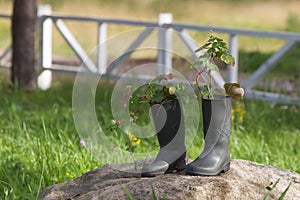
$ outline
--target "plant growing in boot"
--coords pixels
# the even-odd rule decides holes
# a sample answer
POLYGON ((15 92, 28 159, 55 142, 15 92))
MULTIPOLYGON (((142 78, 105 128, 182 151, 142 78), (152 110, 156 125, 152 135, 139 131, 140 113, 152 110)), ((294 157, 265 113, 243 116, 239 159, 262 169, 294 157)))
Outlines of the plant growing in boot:
POLYGON ((196 86, 198 87, 201 97, 203 122, 204 140, 205 144, 204 149, 196 159, 187 165, 186 169, 186 173, 192 175, 217 175, 230 169, 230 157, 229 148, 231 124, 231 98, 238 99, 242 98, 244 92, 238 83, 225 83, 224 85, 225 93, 223 89, 212 91, 212 71, 220 70, 216 64, 216 61, 221 61, 229 65, 234 65, 234 58, 229 53, 225 42, 210 32, 208 41, 198 49, 195 51, 205 51, 203 55, 199 56, 196 62, 193 66, 196 67, 200 66, 200 70, 196 78, 196 86), (201 86, 199 79, 203 72, 208 74, 208 82, 201 86), (219 93, 218 96, 214 94, 219 93))
POLYGON ((185 88, 179 83, 167 82, 173 78, 172 74, 158 76, 157 78, 149 81, 144 85, 135 90, 130 96, 129 105, 129 111, 134 123, 141 125, 149 123, 148 112, 151 108, 152 116, 156 131, 160 149, 154 161, 149 165, 144 166, 141 171, 141 176, 155 176, 160 174, 178 172, 185 170, 187 174, 198 175, 218 175, 219 173, 228 171, 230 166, 230 155, 228 150, 230 133, 231 117, 231 98, 241 98, 243 95, 243 89, 236 83, 225 83, 224 89, 212 90, 212 71, 218 70, 218 66, 214 63, 218 60, 228 64, 234 65, 234 59, 229 53, 225 42, 210 32, 208 41, 195 51, 205 51, 192 66, 195 68, 201 67, 196 77, 196 87, 199 89, 199 93, 202 98, 202 111, 204 128, 205 146, 203 151, 198 158, 187 166, 185 160, 186 156, 185 135, 184 118, 182 109, 178 98, 175 93, 185 88), (203 85, 200 84, 200 77, 204 74, 208 74, 208 82, 203 85), (215 94, 217 90, 219 94, 215 94))
MULTIPOLYGON (((174 77, 171 73, 167 75, 161 75, 149 81, 145 84, 137 88, 133 92, 131 87, 127 86, 128 90, 122 96, 129 98, 128 108, 125 100, 123 104, 124 109, 129 109, 129 112, 132 122, 140 126, 143 126, 149 124, 151 120, 149 117, 149 109, 150 109, 159 145, 159 151, 154 161, 149 165, 144 166, 141 171, 141 176, 155 176, 161 174, 167 173, 180 172, 184 170, 186 166, 186 151, 183 112, 178 98, 176 94, 180 93, 184 88, 183 84, 172 81, 174 77)), ((122 119, 118 120, 114 120, 114 124, 108 127, 109 129, 119 131, 117 132, 123 131, 118 128, 122 122, 122 119)))
POLYGON ((216 89, 214 92, 212 89, 212 71, 219 71, 219 66, 215 63, 220 61, 224 63, 233 67, 235 64, 235 60, 233 56, 229 54, 226 44, 222 38, 217 37, 212 31, 208 33, 208 41, 194 52, 198 52, 200 51, 204 53, 198 57, 196 61, 192 66, 192 68, 200 68, 195 80, 196 84, 195 84, 199 91, 202 98, 210 99, 214 99, 214 94, 217 94, 225 96, 230 96, 235 99, 239 99, 243 97, 244 92, 238 83, 225 83, 224 86, 225 91, 222 89, 216 89), (208 78, 207 82, 203 85, 201 85, 199 79, 205 72, 208 78))
POLYGON ((151 80, 146 84, 137 89, 131 96, 130 101, 129 109, 134 122, 141 125, 145 121, 145 117, 148 117, 149 105, 150 107, 160 149, 154 161, 149 165, 144 166, 141 171, 141 176, 154 176, 166 173, 179 172, 184 170, 186 166, 185 160, 186 156, 185 138, 183 112, 181 108, 180 102, 176 95, 177 91, 182 89, 180 85, 169 81, 174 77, 173 74, 163 75, 151 80), (140 119, 144 119, 141 122, 140 119))

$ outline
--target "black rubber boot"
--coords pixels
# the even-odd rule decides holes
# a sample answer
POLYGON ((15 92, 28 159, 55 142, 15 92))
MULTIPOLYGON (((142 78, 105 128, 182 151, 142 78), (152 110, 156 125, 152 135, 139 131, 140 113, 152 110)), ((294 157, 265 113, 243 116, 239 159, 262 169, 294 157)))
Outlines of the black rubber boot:
POLYGON ((230 139, 231 117, 231 98, 229 97, 223 98, 210 100, 206 99, 202 99, 202 108, 204 131, 204 136, 205 144, 203 152, 199 156, 196 160, 187 165, 186 174, 193 175, 211 175, 209 176, 217 175, 230 169, 230 160, 229 145, 230 139))
POLYGON ((184 125, 184 120, 183 115, 179 101, 176 99, 171 99, 173 100, 168 100, 161 104, 156 104, 151 107, 152 115, 154 122, 160 147, 159 151, 154 162, 149 165, 143 167, 141 171, 141 176, 154 176, 167 173, 174 173, 182 171, 186 168, 186 160, 185 162, 186 154, 185 140, 184 125))

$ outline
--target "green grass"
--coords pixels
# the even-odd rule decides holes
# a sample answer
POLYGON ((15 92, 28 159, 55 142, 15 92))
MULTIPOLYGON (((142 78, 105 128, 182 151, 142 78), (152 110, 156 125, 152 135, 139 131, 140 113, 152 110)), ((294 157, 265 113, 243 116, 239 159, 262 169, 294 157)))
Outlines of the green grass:
MULTIPOLYGON (((276 64, 274 69, 272 69, 270 74, 267 74, 270 76, 284 78, 282 77, 299 78, 300 74, 300 64, 299 59, 297 59, 298 55, 300 55, 300 44, 299 44, 292 48, 292 50, 277 64, 276 64)), ((239 55, 239 72, 242 73, 249 73, 253 72, 262 64, 268 59, 272 56, 273 52, 263 52, 256 50, 250 51, 240 50, 239 55)))
MULTIPOLYGON (((85 172, 104 165, 103 161, 109 156, 109 152, 96 155, 79 145, 80 139, 75 128, 72 116, 72 81, 57 81, 49 91, 37 91, 30 93, 9 89, 7 82, 1 81, 0 91, 1 95, 0 108, 0 195, 0 199, 36 199, 41 190, 53 184, 69 181, 85 172)), ((239 158, 272 165, 300 173, 300 166, 295 160, 299 155, 300 135, 300 127, 299 123, 300 113, 300 106, 287 106, 247 100, 240 102, 234 102, 233 107, 234 114, 230 150, 233 158, 239 158)), ((129 151, 144 152, 151 150, 157 150, 157 142, 155 136, 148 141, 141 139, 141 143, 135 146, 133 141, 126 137, 106 131, 106 133, 116 145, 129 151)), ((109 86, 107 91, 97 94, 98 103, 95 110, 100 113, 98 117, 102 124, 109 124, 111 119, 111 112, 107 103, 111 90, 109 86)), ((194 159, 201 151, 203 141, 201 127, 198 135, 188 150, 189 157, 194 159)))
MULTIPOLYGON (((233 116, 234 116, 231 134, 231 138, 230 151, 233 159, 234 158, 244 159, 288 169, 298 172, 300 172, 300 167, 299 163, 295 162, 295 158, 299 156, 298 146, 300 141, 300 126, 297 119, 300 117, 300 113, 299 106, 289 106, 274 104, 270 104, 266 102, 244 100, 241 102, 233 102, 233 116)), ((195 158, 202 149, 202 134, 199 139, 196 138, 194 143, 190 150, 189 154, 191 158, 195 158)))
MULTIPOLYGON (((293 106, 275 105, 264 102, 259 102, 245 101, 245 115, 243 121, 235 121, 231 142, 231 152, 234 158, 239 158, 256 161, 257 162, 274 165, 283 168, 285 168, 300 172, 300 168, 299 163, 295 162, 295 158, 299 156, 299 151, 298 147, 300 140, 300 126, 297 119, 300 117, 300 112, 299 107, 293 106)), ((239 111, 239 108, 235 109, 239 111)))
POLYGON ((0 114, 1 120, 0 125, 1 129, 0 135, 1 139, 0 146, 0 199, 36 199, 41 189, 53 184, 70 180, 80 175, 85 172, 103 164, 85 149, 79 145, 80 139, 76 132, 73 122, 71 104, 71 86, 55 87, 55 88, 46 92, 37 91, 32 93, 25 93, 18 91, 11 91, 5 88, 1 88, 1 109, 0 114))
MULTIPOLYGON (((80 145, 80 140, 75 127, 72 114, 72 82, 62 81, 63 78, 58 79, 50 90, 28 93, 9 89, 8 80, 2 76, 0 82, 0 199, 36 199, 41 190, 53 184, 69 181, 87 171, 104 165, 110 152, 106 152, 96 155, 80 145)), ((169 7, 169 0, 161 3, 152 0, 150 4, 129 4, 119 1, 101 1, 91 0, 89 4, 82 4, 82 0, 77 0, 70 3, 58 1, 44 1, 44 3, 53 3, 53 10, 66 13, 86 15, 86 10, 89 10, 89 15, 106 17, 138 19, 156 21, 158 12, 172 12, 174 16, 174 21, 208 25, 266 30, 282 30, 299 32, 300 18, 293 9, 298 7, 299 2, 293 1, 283 4, 289 8, 282 9, 283 3, 265 2, 256 7, 251 3, 244 1, 238 4, 234 1, 219 6, 219 2, 207 2, 204 6, 202 1, 190 1, 184 5, 184 9, 177 9, 183 7, 182 1, 176 1, 169 7), (269 18, 265 18, 265 7, 272 11, 269 18), (284 14, 277 14, 275 9, 285 10, 284 14), (200 8, 206 8, 201 10, 201 15, 196 14, 200 8), (145 14, 144 6, 150 7, 145 14), (219 15, 213 15, 213 10, 219 15), (112 14, 111 9, 117 10, 112 14), (230 13, 225 11, 230 9, 230 13)), ((300 173, 300 166, 295 159, 299 157, 300 135, 300 106, 287 106, 257 101, 244 100, 242 103, 234 102, 234 123, 232 129, 230 151, 233 158, 239 158, 276 166, 300 173)), ((282 41, 266 39, 267 41, 257 38, 253 40, 248 37, 241 37, 239 41, 240 47, 239 72, 248 73, 252 72, 282 45, 282 41)), ((104 129, 105 133, 115 145, 124 150, 139 152, 145 152, 158 150, 158 145, 155 137, 146 140, 142 139, 138 145, 132 140, 120 132, 111 131, 104 129)), ((278 65, 272 72, 271 78, 299 76, 299 44, 278 65)), ((97 94, 97 102, 101 102, 96 105, 97 116, 102 126, 106 126, 111 123, 110 100, 111 88, 108 87, 97 94)), ((67 23, 88 52, 96 43, 94 23, 85 25, 67 23)), ((200 122, 199 133, 188 151, 190 158, 196 158, 202 150, 203 139, 200 122)), ((6 48, 9 43, 9 23, 5 20, 0 20, 0 49, 6 48)), ((73 55, 55 31, 54 53, 60 52, 64 55, 73 55)), ((7 14, 11 7, 11 1, 0 2, 0 9, 7 14)), ((113 27, 108 28, 110 36, 124 31, 123 27, 113 27)), ((203 39, 203 34, 190 33, 195 36, 203 39)), ((5 74, 1 69, 0 74, 5 74)), ((136 3, 136 0, 130 1, 136 3)))

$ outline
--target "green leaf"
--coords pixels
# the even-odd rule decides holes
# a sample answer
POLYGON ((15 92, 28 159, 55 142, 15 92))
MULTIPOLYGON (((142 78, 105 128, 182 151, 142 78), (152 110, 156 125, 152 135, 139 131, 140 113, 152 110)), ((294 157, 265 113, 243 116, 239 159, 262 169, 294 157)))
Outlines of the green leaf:
POLYGON ((203 45, 194 51, 194 52, 198 52, 209 47, 212 43, 208 41, 209 42, 207 42, 203 45))
POLYGON ((199 56, 199 57, 193 65, 195 67, 205 65, 208 63, 209 59, 210 58, 206 55, 201 55, 203 56, 199 56))
POLYGON ((135 199, 125 186, 123 186, 123 189, 128 200, 135 200, 135 199))
POLYGON ((223 40, 219 42, 219 46, 223 48, 228 49, 226 48, 226 44, 223 40))
POLYGON ((268 194, 266 194, 263 200, 269 200, 270 195, 268 194))
POLYGON ((219 70, 218 66, 212 63, 211 63, 207 65, 207 69, 213 71, 218 71, 219 70))
POLYGON ((220 58, 223 62, 229 65, 234 66, 235 65, 235 61, 233 57, 229 54, 225 53, 227 54, 222 54, 220 58))
POLYGON ((152 184, 151 184, 152 198, 153 200, 157 200, 156 193, 155 195, 155 190, 152 184))
POLYGON ((202 47, 200 47, 194 51, 195 53, 201 51, 202 49, 202 47))
POLYGON ((215 36, 215 38, 217 41, 219 43, 223 41, 224 40, 220 38, 215 36))
POLYGON ((158 90, 158 91, 154 93, 151 99, 151 103, 160 103, 164 100, 165 96, 165 92, 162 90, 158 90))
POLYGON ((291 182, 290 182, 286 189, 284 191, 279 198, 279 200, 283 200, 284 198, 284 197, 289 189, 291 185, 291 182))
POLYGON ((201 96, 205 98, 209 98, 208 99, 213 95, 210 93, 210 90, 208 84, 204 84, 206 85, 201 86, 201 96))
POLYGON ((275 187, 276 187, 280 180, 280 179, 279 177, 271 188, 272 191, 275 187))

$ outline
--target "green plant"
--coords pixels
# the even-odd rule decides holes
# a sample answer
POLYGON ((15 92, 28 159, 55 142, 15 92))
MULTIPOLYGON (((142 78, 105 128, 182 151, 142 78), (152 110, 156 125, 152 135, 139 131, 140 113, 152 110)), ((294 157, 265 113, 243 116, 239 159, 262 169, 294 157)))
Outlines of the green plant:
MULTIPOLYGON (((196 87, 198 87, 200 93, 203 98, 214 99, 214 93, 212 90, 212 71, 217 71, 220 69, 216 63, 220 61, 228 65, 235 66, 235 60, 233 56, 229 52, 225 42, 221 38, 217 37, 212 31, 208 33, 208 38, 207 42, 203 44, 200 48, 194 51, 197 52, 202 51, 202 53, 197 59, 195 63, 191 66, 196 69, 200 68, 200 69, 196 77, 196 87), (202 73, 207 73, 208 79, 204 85, 200 85, 200 77, 204 74, 202 73)), ((226 83, 224 86, 225 91, 225 95, 223 89, 214 91, 224 95, 230 96, 237 99, 242 97, 244 93, 243 89, 242 89, 238 83, 226 83)))
MULTIPOLYGON (((148 113, 150 106, 156 104, 162 104, 177 98, 176 93, 181 90, 185 89, 184 83, 176 83, 170 80, 174 79, 174 74, 167 74, 165 75, 161 75, 149 81, 144 85, 138 88, 132 93, 131 85, 127 86, 128 90, 124 92, 121 98, 124 100, 123 104, 125 109, 127 106, 126 101, 129 97, 129 112, 133 122, 139 125, 144 125, 149 123, 150 121, 148 113)), ((196 61, 191 67, 195 70, 199 71, 196 77, 196 85, 199 89, 200 95, 205 98, 214 98, 213 93, 211 90, 212 86, 212 71, 218 71, 219 69, 216 63, 217 60, 233 66, 235 61, 228 51, 226 44, 222 39, 218 37, 211 31, 208 34, 208 41, 194 52, 205 51, 202 55, 200 55, 196 61), (200 85, 199 78, 206 72, 208 76, 208 82, 201 86, 200 85)), ((235 99, 239 99, 243 96, 244 92, 238 83, 226 83, 223 88, 218 91, 225 96, 230 96, 235 99)), ((118 128, 121 122, 119 120, 114 122, 112 126, 109 126, 109 129, 118 128)))
MULTIPOLYGON (((123 105, 124 109, 128 108, 130 116, 133 122, 141 126, 144 126, 150 123, 149 112, 150 106, 157 104, 162 104, 177 98, 176 94, 178 90, 179 91, 184 90, 185 86, 181 83, 177 83, 169 81, 175 77, 172 73, 165 75, 161 75, 151 80, 147 81, 147 83, 132 91, 132 85, 126 85, 127 90, 119 96, 123 105), (127 105, 127 101, 129 98, 129 105, 127 105)), ((118 127, 122 124, 122 118, 117 120, 111 120, 112 123, 107 127, 107 130, 117 132, 123 132, 118 127)), ((139 138, 134 138, 137 140, 139 138)))
POLYGON ((149 81, 144 85, 135 90, 130 97, 130 101, 129 107, 130 115, 135 123, 142 125, 146 122, 146 124, 150 122, 148 118, 148 111, 150 106, 156 104, 162 104, 172 100, 176 98, 176 91, 182 88, 180 84, 175 84, 169 81, 175 77, 171 74, 166 75, 161 75, 156 78, 149 81), (162 84, 161 85, 162 81, 167 81, 166 84, 162 84))
MULTIPOLYGON (((266 189, 268 189, 270 192, 265 195, 264 200, 269 200, 270 196, 270 194, 275 187, 276 187, 280 180, 280 179, 281 178, 277 179, 275 183, 274 182, 273 186, 267 186, 266 189)), ((291 185, 291 182, 290 182, 283 192, 281 194, 279 198, 277 199, 279 200, 283 200, 285 196, 291 185)))
POLYGON ((161 75, 152 80, 148 81, 148 83, 142 86, 131 95, 130 99, 131 99, 133 103, 148 103, 151 105, 164 102, 164 101, 177 98, 176 97, 175 92, 179 85, 174 85, 174 83, 168 82, 164 85, 159 84, 164 80, 167 81, 173 79, 174 76, 171 74, 167 74, 169 75, 161 75))
POLYGON ((128 200, 135 200, 134 196, 133 196, 125 186, 123 186, 123 189, 128 200))

